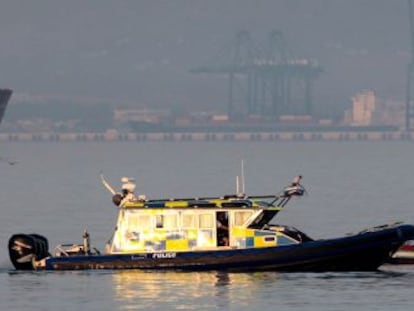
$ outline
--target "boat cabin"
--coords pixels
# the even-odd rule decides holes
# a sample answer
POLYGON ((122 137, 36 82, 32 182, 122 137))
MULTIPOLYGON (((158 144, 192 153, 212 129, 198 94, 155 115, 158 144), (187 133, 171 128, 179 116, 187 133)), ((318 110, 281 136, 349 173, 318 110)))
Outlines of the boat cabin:
POLYGON ((251 248, 266 247, 298 243, 295 239, 284 233, 284 228, 273 227, 268 225, 271 220, 282 208, 283 204, 277 206, 273 204, 275 197, 240 198, 234 195, 220 198, 151 200, 126 202, 119 207, 119 211, 116 228, 111 239, 106 246, 106 252, 110 254, 119 254, 156 251, 165 252, 193 251, 202 250, 238 248, 251 248))

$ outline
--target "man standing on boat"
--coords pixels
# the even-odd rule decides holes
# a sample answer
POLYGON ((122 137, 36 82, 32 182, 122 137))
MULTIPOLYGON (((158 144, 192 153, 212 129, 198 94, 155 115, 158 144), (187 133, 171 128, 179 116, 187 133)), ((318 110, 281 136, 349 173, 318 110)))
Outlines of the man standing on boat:
POLYGON ((295 195, 301 196, 302 195, 305 193, 305 189, 304 188, 301 184, 302 175, 298 175, 294 177, 289 187, 285 188, 283 193, 285 197, 289 197, 295 195))
POLYGON ((217 212, 217 219, 216 217, 217 225, 217 240, 218 246, 228 246, 229 244, 229 225, 228 214, 229 213, 220 211, 221 212, 217 212))
POLYGON ((302 176, 300 175, 298 175, 294 177, 291 184, 291 187, 301 186, 300 183, 300 182, 302 178, 302 176))

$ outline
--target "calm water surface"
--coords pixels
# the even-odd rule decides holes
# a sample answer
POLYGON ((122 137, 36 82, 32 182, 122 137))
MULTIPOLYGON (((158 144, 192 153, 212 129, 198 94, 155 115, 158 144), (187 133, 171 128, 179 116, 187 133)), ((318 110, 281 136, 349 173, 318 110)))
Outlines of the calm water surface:
POLYGON ((137 178, 137 191, 150 197, 209 196, 235 192, 235 176, 240 174, 240 161, 244 159, 247 194, 277 194, 296 174, 302 174, 309 195, 294 201, 273 221, 296 226, 316 238, 332 237, 359 231, 368 227, 398 221, 414 224, 414 185, 412 181, 414 144, 405 142, 291 143, 236 142, 146 143, 0 143, 0 156, 13 158, 19 162, 12 166, 0 161, 0 299, 3 310, 72 310, 80 308, 87 310, 357 310, 412 310, 414 305, 414 266, 383 266, 378 272, 360 273, 230 273, 216 272, 200 273, 117 271, 77 272, 14 272, 9 262, 6 244, 10 235, 19 232, 36 232, 48 237, 52 249, 58 243, 81 242, 82 231, 88 229, 95 247, 102 249, 115 224, 116 210, 99 180, 99 174, 102 170, 110 182, 119 187, 122 175, 137 178))

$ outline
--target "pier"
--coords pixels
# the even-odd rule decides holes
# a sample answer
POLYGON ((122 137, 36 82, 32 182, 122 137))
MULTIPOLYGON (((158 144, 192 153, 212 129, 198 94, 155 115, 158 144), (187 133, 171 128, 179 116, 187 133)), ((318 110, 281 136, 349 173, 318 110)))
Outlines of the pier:
POLYGON ((378 131, 358 132, 251 132, 185 132, 181 133, 173 132, 148 132, 144 133, 126 132, 119 132, 115 130, 110 130, 105 132, 90 132, 68 133, 47 132, 31 133, 0 133, 0 142, 147 142, 242 142, 246 142, 250 141, 259 142, 286 142, 293 141, 300 142, 325 141, 323 142, 354 141, 414 141, 414 132, 397 131, 383 132, 378 131))

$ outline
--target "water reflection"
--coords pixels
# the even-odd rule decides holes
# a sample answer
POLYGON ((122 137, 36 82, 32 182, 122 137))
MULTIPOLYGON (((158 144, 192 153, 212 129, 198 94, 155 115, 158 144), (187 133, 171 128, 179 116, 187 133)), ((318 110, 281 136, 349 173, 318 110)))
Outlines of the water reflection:
POLYGON ((218 310, 236 310, 240 311, 263 310, 327 310, 370 309, 374 305, 383 307, 377 310, 388 310, 400 305, 402 310, 412 310, 412 285, 414 281, 414 267, 399 267, 383 271, 374 272, 314 273, 287 273, 267 272, 245 273, 209 272, 154 272, 134 270, 115 271, 111 270, 99 271, 26 272, 22 271, 12 271, 0 273, 0 300, 4 310, 69 310, 80 308, 90 311, 99 310, 218 310), (335 306, 347 306, 342 309, 335 306))
POLYGON ((190 273, 176 272, 155 272, 133 271, 120 271, 113 274, 114 290, 114 298, 122 305, 122 309, 144 309, 160 310, 170 306, 175 309, 200 309, 207 310, 220 308, 221 309, 228 309, 236 306, 248 306, 250 302, 257 299, 256 293, 259 291, 263 294, 263 289, 266 288, 265 283, 274 283, 277 278, 277 273, 252 273, 248 274, 242 273, 210 272, 194 272, 190 273))

